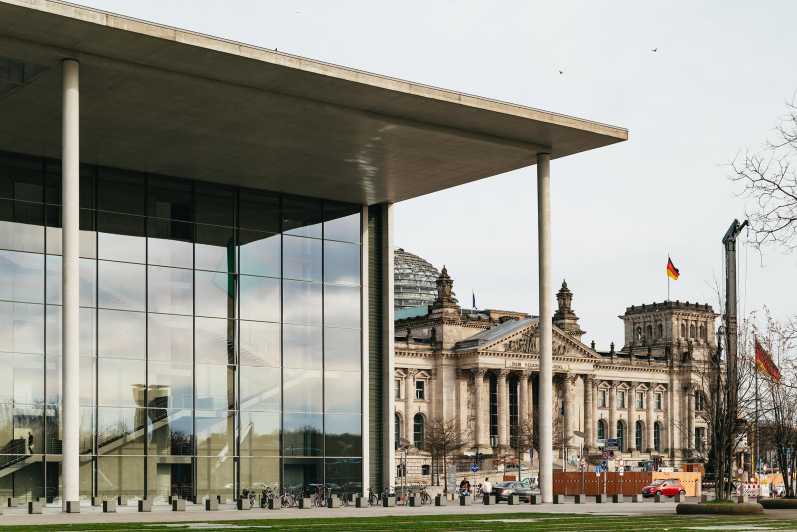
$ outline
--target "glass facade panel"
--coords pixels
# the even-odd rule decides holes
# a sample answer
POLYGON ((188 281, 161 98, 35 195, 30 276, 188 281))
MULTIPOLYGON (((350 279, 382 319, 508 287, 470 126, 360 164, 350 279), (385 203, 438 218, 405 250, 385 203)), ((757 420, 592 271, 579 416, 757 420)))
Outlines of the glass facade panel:
MULTIPOLYGON (((247 490, 304 488, 309 495, 324 481, 343 494, 361 484, 360 206, 85 165, 80 176, 80 490, 81 496, 184 497, 220 494, 231 499, 247 490)), ((61 191, 60 162, 0 153, 0 438, 0 466, 22 456, 26 466, 0 478, 0 494, 60 497, 62 366, 61 191)))

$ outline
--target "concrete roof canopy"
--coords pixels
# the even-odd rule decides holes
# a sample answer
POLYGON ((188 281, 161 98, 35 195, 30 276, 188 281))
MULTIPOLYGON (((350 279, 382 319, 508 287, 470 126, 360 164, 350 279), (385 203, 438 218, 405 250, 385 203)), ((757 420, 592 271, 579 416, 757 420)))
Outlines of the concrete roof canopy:
POLYGON ((0 68, 9 74, 0 83, 0 149, 59 158, 61 147, 61 59, 74 58, 80 61, 81 119, 81 158, 83 162, 366 204, 400 201, 534 164, 538 152, 557 158, 627 140, 625 129, 536 109, 417 84, 53 0, 0 0, 0 68))

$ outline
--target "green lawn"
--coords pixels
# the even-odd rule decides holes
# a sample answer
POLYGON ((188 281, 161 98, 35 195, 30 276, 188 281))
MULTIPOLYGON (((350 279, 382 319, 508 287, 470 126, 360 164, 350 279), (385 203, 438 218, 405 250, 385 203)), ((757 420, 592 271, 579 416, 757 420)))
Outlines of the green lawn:
POLYGON ((209 523, 199 520, 194 523, 140 523, 88 524, 3 527, 3 530, 132 530, 147 531, 170 530, 305 530, 310 529, 331 531, 420 530, 449 530, 453 531, 470 530, 501 530, 598 531, 620 530, 627 531, 698 531, 735 530, 744 531, 767 530, 797 530, 797 522, 760 517, 686 516, 598 516, 567 514, 514 513, 510 514, 414 516, 307 519, 277 519, 213 522, 209 523))

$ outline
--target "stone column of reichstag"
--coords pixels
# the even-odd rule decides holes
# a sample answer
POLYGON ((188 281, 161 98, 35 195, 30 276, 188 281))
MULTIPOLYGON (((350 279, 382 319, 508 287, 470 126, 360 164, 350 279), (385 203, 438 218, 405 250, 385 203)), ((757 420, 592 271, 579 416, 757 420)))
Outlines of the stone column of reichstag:
POLYGON ((508 400, 509 396, 507 382, 509 370, 503 369, 496 372, 497 392, 498 430, 498 443, 500 447, 507 448, 509 444, 508 432, 509 416, 508 400))
POLYGON ((485 404, 483 396, 483 386, 486 370, 479 368, 470 370, 474 381, 473 391, 474 415, 474 425, 475 441, 478 452, 487 447, 485 433, 489 428, 489 408, 484 408, 485 404))
POLYGON ((417 373, 417 370, 413 369, 407 369, 405 377, 405 420, 404 438, 412 445, 414 438, 414 430, 412 406, 415 392, 415 381, 414 377, 417 373))
POLYGON ((646 396, 646 425, 647 433, 646 444, 647 452, 650 453, 654 451, 654 408, 655 404, 654 399, 654 383, 648 383, 648 388, 646 396))
POLYGON ((582 375, 584 395, 584 448, 585 452, 589 452, 595 447, 593 426, 594 422, 593 403, 594 399, 593 392, 594 380, 591 375, 582 375))
POLYGON ((694 442, 695 410, 695 399, 694 388, 690 381, 684 388, 687 404, 686 412, 687 424, 687 430, 686 434, 687 442, 687 447, 690 451, 695 448, 694 442))
POLYGON ((635 448, 636 436, 635 399, 636 401, 636 382, 631 381, 629 390, 626 395, 627 418, 626 429, 625 448, 622 450, 629 452, 635 448))
POLYGON ((530 424, 533 420, 534 410, 534 395, 533 376, 533 372, 529 371, 528 376, 526 380, 528 388, 528 398, 527 419, 530 424))
POLYGON ((616 417, 616 404, 617 406, 616 393, 617 383, 613 381, 609 381, 609 409, 608 434, 607 438, 617 438, 616 425, 617 420, 616 417))
POLYGON ((469 406, 472 406, 472 402, 469 397, 469 385, 468 387, 469 374, 466 370, 456 369, 457 381, 457 399, 459 407, 457 411, 458 413, 458 427, 459 433, 464 440, 468 432, 469 406))
POLYGON ((519 426, 527 422, 528 414, 528 371, 524 370, 518 373, 518 407, 519 411, 518 420, 519 426))
POLYGON ((575 422, 574 407, 574 400, 575 395, 574 382, 574 377, 570 374, 564 374, 562 381, 562 387, 564 403, 564 431, 565 443, 564 447, 566 452, 562 458, 566 463, 569 453, 570 448, 574 445, 574 426, 575 422))

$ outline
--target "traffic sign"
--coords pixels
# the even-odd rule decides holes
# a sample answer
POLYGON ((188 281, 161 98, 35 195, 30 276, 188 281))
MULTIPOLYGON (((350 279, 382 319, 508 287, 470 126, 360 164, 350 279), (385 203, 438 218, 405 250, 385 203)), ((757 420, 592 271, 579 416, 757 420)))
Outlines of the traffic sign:
POLYGON ((471 472, 475 473, 479 471, 479 465, 475 463, 473 464, 472 464, 470 468, 471 472))

